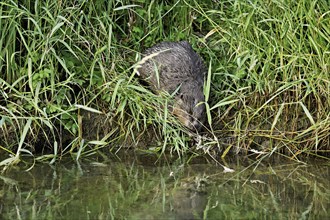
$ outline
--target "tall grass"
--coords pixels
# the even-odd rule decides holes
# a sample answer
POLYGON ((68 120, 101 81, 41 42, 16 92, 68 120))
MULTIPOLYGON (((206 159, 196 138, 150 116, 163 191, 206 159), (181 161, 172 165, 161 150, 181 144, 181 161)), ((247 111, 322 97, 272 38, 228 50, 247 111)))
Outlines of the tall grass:
POLYGON ((207 152, 225 152, 234 147, 239 151, 244 149, 259 153, 288 153, 293 157, 303 154, 329 153, 330 139, 329 62, 330 30, 328 26, 330 19, 329 3, 325 0, 317 1, 287 1, 281 0, 259 1, 188 1, 184 0, 172 2, 164 1, 61 1, 47 0, 9 1, 0 2, 0 88, 0 129, 0 149, 17 156, 22 152, 33 154, 43 152, 44 158, 54 158, 68 152, 79 158, 109 144, 113 150, 130 142, 135 146, 144 133, 157 139, 156 148, 146 148, 162 151, 168 150, 181 154, 189 149, 189 131, 185 130, 164 107, 170 100, 168 96, 158 97, 140 84, 136 77, 132 75, 139 52, 159 41, 189 40, 197 52, 203 56, 209 69, 205 91, 208 97, 207 110, 209 127, 212 135, 198 145, 207 152), (86 111, 101 116, 96 125, 84 124, 86 111), (86 125, 89 132, 99 128, 103 133, 86 142, 84 132, 86 125))
POLYGON ((223 97, 222 101, 217 98, 214 106, 219 106, 228 96, 232 100, 240 100, 231 104, 229 112, 222 108, 226 115, 219 114, 220 118, 225 124, 225 130, 233 131, 241 147, 261 149, 272 152, 279 149, 289 152, 294 156, 298 154, 329 150, 329 109, 330 105, 329 96, 329 60, 330 32, 327 24, 330 18, 329 13, 329 3, 325 1, 302 1, 298 2, 290 1, 257 1, 222 5, 228 9, 221 12, 210 10, 202 10, 201 14, 209 15, 209 19, 214 26, 215 31, 211 38, 209 45, 217 45, 224 40, 222 48, 215 57, 221 57, 225 56, 214 70, 213 86, 216 97, 223 97), (222 20, 217 23, 215 16, 222 20), (217 33, 223 37, 218 38, 217 33))

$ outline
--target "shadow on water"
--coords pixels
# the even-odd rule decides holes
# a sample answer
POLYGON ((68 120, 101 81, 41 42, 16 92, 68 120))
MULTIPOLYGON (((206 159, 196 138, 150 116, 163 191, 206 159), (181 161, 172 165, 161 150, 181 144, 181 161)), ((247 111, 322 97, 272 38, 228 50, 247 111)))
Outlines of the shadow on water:
POLYGON ((295 163, 282 163, 277 160, 277 165, 265 161, 256 166, 238 159, 227 164, 231 168, 236 171, 232 173, 224 173, 222 167, 200 161, 182 165, 182 162, 157 162, 149 155, 126 155, 125 159, 119 160, 112 156, 99 158, 85 159, 79 163, 75 163, 69 158, 55 165, 50 165, 46 163, 37 163, 31 171, 25 171, 31 164, 21 164, 8 170, 0 175, 0 219, 204 219, 329 219, 330 193, 329 185, 330 173, 329 164, 310 163, 306 165, 295 163))

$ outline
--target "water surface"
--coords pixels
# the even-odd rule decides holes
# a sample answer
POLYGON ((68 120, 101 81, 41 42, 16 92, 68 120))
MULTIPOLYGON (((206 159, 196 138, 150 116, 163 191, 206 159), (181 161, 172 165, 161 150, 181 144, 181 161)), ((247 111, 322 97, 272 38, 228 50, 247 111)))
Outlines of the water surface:
POLYGON ((223 167, 203 160, 197 160, 187 164, 182 160, 156 159, 150 155, 132 155, 128 153, 120 156, 121 160, 113 156, 94 157, 86 158, 77 163, 70 158, 63 159, 55 165, 38 162, 31 171, 25 171, 33 163, 22 163, 7 170, 0 175, 0 219, 204 219, 330 219, 330 194, 329 185, 330 175, 329 162, 309 162, 308 165, 287 160, 264 161, 258 164, 254 163, 248 159, 236 158, 230 162, 222 164, 235 171, 224 173, 223 167))

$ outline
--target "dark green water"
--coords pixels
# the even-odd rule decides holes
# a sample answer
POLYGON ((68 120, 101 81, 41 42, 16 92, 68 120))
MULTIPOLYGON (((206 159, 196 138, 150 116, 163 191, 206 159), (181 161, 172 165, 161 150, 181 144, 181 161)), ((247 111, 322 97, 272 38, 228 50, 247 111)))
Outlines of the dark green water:
POLYGON ((169 162, 164 159, 156 164, 150 155, 136 156, 125 154, 121 160, 112 157, 88 158, 76 163, 71 159, 65 159, 54 165, 37 162, 32 170, 25 171, 32 164, 22 163, 7 170, 0 175, 0 219, 204 219, 330 219, 330 163, 311 162, 307 165, 295 162, 263 162, 258 165, 252 163, 247 160, 235 159, 226 165, 236 172, 224 173, 222 167, 214 164, 199 160, 189 164, 184 164, 180 161, 169 162))

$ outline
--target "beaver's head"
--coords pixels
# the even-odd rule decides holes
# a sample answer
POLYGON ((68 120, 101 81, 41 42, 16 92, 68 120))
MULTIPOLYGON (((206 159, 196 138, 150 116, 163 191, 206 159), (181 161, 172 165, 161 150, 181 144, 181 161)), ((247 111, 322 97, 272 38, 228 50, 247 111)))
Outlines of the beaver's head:
POLYGON ((182 85, 180 92, 176 95, 175 100, 173 107, 173 114, 177 116, 181 123, 193 131, 200 131, 204 125, 206 112, 205 107, 205 103, 204 105, 205 100, 202 87, 195 83, 191 83, 186 85, 182 85))

